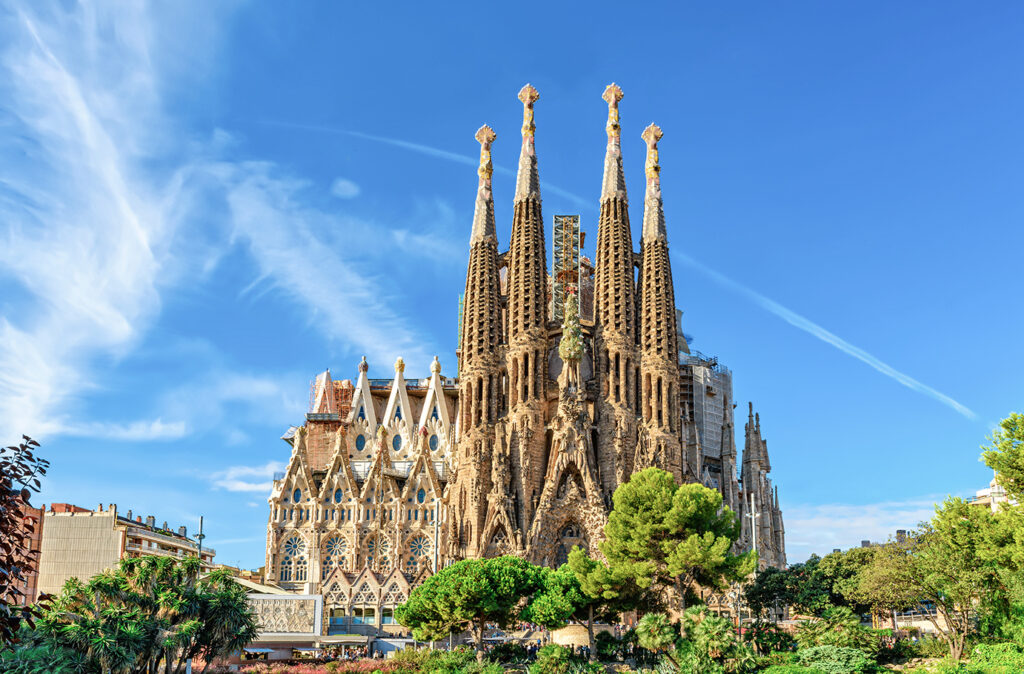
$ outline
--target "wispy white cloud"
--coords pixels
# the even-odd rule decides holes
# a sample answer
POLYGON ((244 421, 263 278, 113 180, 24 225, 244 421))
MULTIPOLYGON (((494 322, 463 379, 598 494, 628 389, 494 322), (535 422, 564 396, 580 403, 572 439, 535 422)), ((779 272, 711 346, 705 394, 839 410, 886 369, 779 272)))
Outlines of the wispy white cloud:
POLYGON ((70 436, 125 441, 138 441, 171 440, 183 437, 187 431, 185 421, 165 422, 160 418, 149 421, 138 421, 122 424, 107 422, 90 422, 77 424, 73 423, 64 425, 60 429, 61 434, 70 436))
POLYGON ((273 474, 284 470, 287 464, 277 461, 271 461, 265 464, 257 466, 233 466, 221 471, 215 472, 210 475, 210 479, 213 485, 221 489, 236 492, 260 492, 268 495, 272 488, 272 480, 273 474))
MULTIPOLYGON (((264 124, 325 133, 346 135, 389 145, 421 154, 477 168, 479 164, 479 157, 465 155, 411 141, 381 136, 327 126, 278 121, 262 120, 264 124)), ((596 200, 584 198, 570 191, 542 180, 541 185, 542 190, 563 198, 586 210, 597 210, 596 200)), ((513 176, 517 173, 509 168, 497 165, 493 167, 496 173, 513 176)))
POLYGON ((339 177, 332 183, 331 190, 332 194, 342 199, 350 199, 359 195, 361 190, 358 184, 348 179, 339 177))
MULTIPOLYGON (((0 317, 0 428, 17 438, 23 432, 40 437, 62 434, 130 440, 167 439, 193 430, 193 418, 164 415, 157 419, 120 421, 82 420, 74 406, 103 383, 96 370, 116 363, 142 344, 161 311, 163 290, 200 279, 214 268, 231 242, 249 249, 265 288, 286 292, 310 317, 310 324, 347 348, 389 361, 399 354, 428 362, 429 347, 391 307, 397 287, 392 277, 367 271, 386 251, 377 251, 381 227, 308 206, 308 182, 290 175, 271 162, 228 160, 234 149, 230 133, 217 132, 207 139, 190 138, 165 105, 169 77, 194 77, 198 69, 184 67, 206 48, 165 42, 186 33, 168 29, 181 21, 150 5, 112 8, 86 3, 68 5, 29 4, 0 16, 0 217, 0 289, 5 296, 5 316, 0 317), (346 246, 322 233, 345 231, 346 246)), ((358 185, 335 183, 337 196, 353 196, 358 185)), ((203 31, 199 43, 213 43, 216 36, 203 31)), ((219 25, 208 16, 202 25, 219 25)))
MULTIPOLYGON (((110 28, 101 13, 78 8, 74 13, 48 13, 46 23, 25 12, 11 11, 1 28, 7 46, 0 57, 0 93, 6 125, 0 147, 0 217, 6 228, 0 232, 0 274, 35 300, 0 322, 0 425, 5 432, 43 435, 76 428, 58 410, 78 392, 90 386, 84 365, 98 354, 117 357, 131 347, 159 309, 157 249, 165 232, 161 213, 151 206, 157 197, 129 169, 145 152, 149 141, 133 119, 146 117, 156 97, 153 80, 146 71, 103 69, 103 62, 147 61, 147 46, 133 30, 117 31, 116 56, 107 42, 86 39, 92 31, 110 28)), ((144 421, 123 427, 78 427, 78 432, 134 436, 144 432, 144 421)), ((147 27, 137 11, 125 7, 124 22, 145 34, 147 27)), ((148 428, 164 433, 169 429, 150 424, 148 428)))
POLYGON ((805 561, 812 553, 821 556, 835 549, 845 549, 860 545, 861 541, 883 542, 894 537, 897 529, 912 530, 917 528, 920 523, 931 519, 934 514, 935 503, 945 497, 939 496, 925 496, 908 500, 863 504, 787 505, 784 512, 786 532, 787 556, 790 563, 805 561))
POLYGON ((721 285, 745 297, 767 311, 783 319, 788 323, 866 364, 877 371, 910 389, 927 396, 953 409, 960 414, 972 420, 976 418, 976 413, 954 399, 894 368, 862 349, 853 345, 805 317, 789 309, 746 286, 708 267, 683 252, 673 252, 673 257, 702 273, 721 285))

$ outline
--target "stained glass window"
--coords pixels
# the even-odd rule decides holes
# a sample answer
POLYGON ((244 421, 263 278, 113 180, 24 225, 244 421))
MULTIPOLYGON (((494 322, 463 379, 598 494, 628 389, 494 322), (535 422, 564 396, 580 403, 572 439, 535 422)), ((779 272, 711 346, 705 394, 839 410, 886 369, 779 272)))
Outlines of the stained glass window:
POLYGON ((429 447, 431 451, 436 451, 439 444, 439 440, 436 434, 430 436, 429 441, 429 447))
POLYGON ((366 442, 365 436, 361 434, 357 436, 355 442, 355 446, 358 452, 364 449, 366 442))
POLYGON ((293 493, 293 502, 295 503, 299 503, 301 499, 301 495, 302 493, 300 489, 296 488, 293 493))
POLYGON ((396 434, 393 439, 392 444, 394 451, 399 451, 402 446, 402 435, 396 434))

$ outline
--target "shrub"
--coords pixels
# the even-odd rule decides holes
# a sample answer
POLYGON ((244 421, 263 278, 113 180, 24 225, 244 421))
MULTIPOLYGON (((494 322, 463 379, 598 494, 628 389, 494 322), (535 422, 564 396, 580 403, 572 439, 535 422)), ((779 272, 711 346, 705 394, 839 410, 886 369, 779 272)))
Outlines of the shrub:
POLYGON ((524 646, 517 642, 506 642, 498 644, 488 653, 488 657, 491 662, 500 663, 513 663, 524 662, 527 658, 527 652, 524 646))
POLYGON ((826 645, 808 648, 798 652, 798 658, 801 665, 821 670, 825 674, 858 674, 869 671, 873 665, 861 650, 855 648, 831 646, 826 645))
POLYGON ((861 626, 859 617, 846 607, 833 607, 825 612, 820 619, 802 622, 797 631, 796 642, 803 649, 819 646, 831 646, 857 649, 873 659, 878 652, 880 645, 876 636, 869 630, 861 626))
POLYGON ((530 674, 569 674, 576 659, 570 649, 554 644, 549 644, 538 651, 536 660, 529 668, 530 674))
POLYGON ((611 632, 599 632, 595 637, 595 644, 598 657, 605 660, 616 659, 623 650, 625 642, 616 638, 611 632))
POLYGON ((1024 671, 1024 652, 1014 643, 1007 642, 992 644, 982 644, 975 647, 971 654, 971 664, 982 667, 992 674, 1018 674, 1024 671))
POLYGON ((823 674, 822 670, 797 664, 788 664, 786 665, 774 665, 763 670, 761 674, 823 674))
POLYGON ((949 655, 949 648, 947 644, 943 639, 932 636, 927 636, 920 639, 916 645, 917 653, 920 657, 933 658, 940 658, 949 655))
POLYGON ((763 654, 779 651, 788 651, 792 649, 794 642, 793 637, 773 623, 769 622, 758 621, 749 626, 744 633, 743 637, 745 641, 753 645, 758 653, 763 654))

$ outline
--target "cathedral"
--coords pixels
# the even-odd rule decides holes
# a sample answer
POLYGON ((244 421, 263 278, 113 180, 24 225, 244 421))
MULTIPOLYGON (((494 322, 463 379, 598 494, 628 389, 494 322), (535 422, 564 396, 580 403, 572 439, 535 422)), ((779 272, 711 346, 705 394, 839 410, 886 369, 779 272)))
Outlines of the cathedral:
POLYGON ((533 113, 539 92, 529 84, 522 89, 523 123, 509 248, 499 251, 491 186, 493 129, 479 128, 480 164, 457 346, 457 377, 445 377, 436 356, 427 378, 406 380, 403 359, 395 361, 393 379, 370 379, 364 357, 355 383, 323 373, 313 382, 305 424, 287 431, 292 456, 285 471, 275 477, 271 494, 266 553, 267 579, 286 589, 324 595, 325 613, 386 625, 392 609, 423 576, 456 559, 513 554, 542 565, 560 565, 577 544, 596 556, 615 489, 637 471, 656 465, 683 482, 699 482, 718 491, 743 524, 737 550, 758 549, 761 566, 786 566, 783 520, 759 417, 748 405, 742 457, 736 452, 731 372, 715 359, 691 350, 679 324, 660 183, 659 127, 651 123, 643 132, 646 180, 639 253, 633 247, 618 116, 622 90, 613 83, 603 93, 609 112, 595 258, 584 257, 578 216, 554 216, 553 266, 549 271, 533 113))

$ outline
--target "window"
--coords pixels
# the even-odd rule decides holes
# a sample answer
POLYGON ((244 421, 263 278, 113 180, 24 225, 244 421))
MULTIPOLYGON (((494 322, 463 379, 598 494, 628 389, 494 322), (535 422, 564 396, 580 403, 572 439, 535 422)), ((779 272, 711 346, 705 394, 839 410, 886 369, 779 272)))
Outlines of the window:
POLYGON ((293 493, 293 501, 294 503, 298 503, 301 501, 301 497, 302 493, 300 489, 296 488, 293 493))
POLYGON ((430 451, 436 451, 438 447, 439 443, 438 438, 436 434, 432 434, 428 440, 430 451))
POLYGON ((335 566, 344 567, 344 556, 347 551, 347 540, 337 534, 329 538, 324 546, 322 568, 322 579, 326 579, 335 566))
POLYGON ((409 546, 409 551, 412 557, 415 558, 424 556, 428 554, 431 548, 431 542, 424 536, 417 536, 411 540, 409 546))
POLYGON ((283 545, 283 556, 280 563, 279 576, 280 581, 306 581, 308 570, 306 559, 306 545, 304 540, 296 535, 292 535, 283 545))
POLYGON ((343 496, 343 492, 341 489, 337 489, 334 493, 334 502, 339 504, 342 500, 343 496))
POLYGON ((422 489, 422 488, 418 490, 416 498, 418 503, 424 503, 426 497, 426 493, 424 489, 422 489))
POLYGON ((381 617, 381 624, 394 624, 393 608, 382 608, 381 617))
POLYGON ((401 408, 402 407, 398 406, 396 407, 395 418, 398 420, 402 420, 402 413, 401 408))
POLYGON ((360 434, 357 437, 355 441, 355 446, 357 451, 361 451, 365 448, 366 440, 364 435, 360 434))
POLYGON ((365 420, 365 411, 363 407, 361 406, 358 413, 357 418, 361 420, 365 420))
POLYGON ((397 434, 393 438, 392 444, 394 451, 400 451, 402 444, 402 439, 401 435, 397 434))
POLYGON ((439 417, 438 409, 436 405, 435 405, 433 409, 431 417, 433 418, 431 419, 437 420, 439 417))
POLYGON ((346 632, 345 627, 345 608, 331 608, 329 615, 328 635, 343 634, 346 632))

